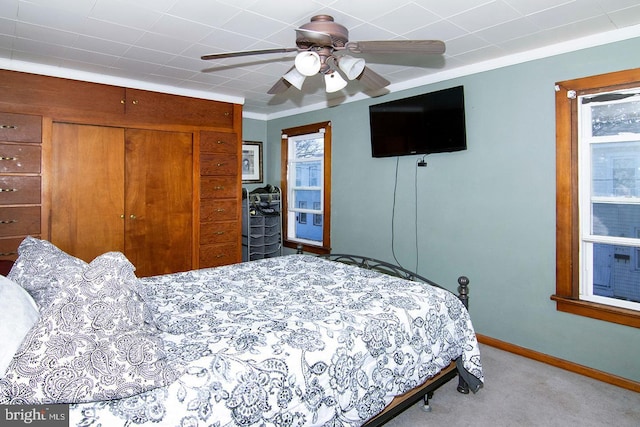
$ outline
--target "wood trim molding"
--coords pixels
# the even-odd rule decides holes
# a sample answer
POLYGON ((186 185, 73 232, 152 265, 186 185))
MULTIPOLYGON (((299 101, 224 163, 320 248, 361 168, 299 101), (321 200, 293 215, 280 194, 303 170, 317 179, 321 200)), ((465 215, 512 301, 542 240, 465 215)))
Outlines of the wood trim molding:
POLYGON ((572 372, 582 375, 610 384, 636 392, 640 392, 640 382, 638 382, 614 375, 581 365, 559 358, 535 351, 493 338, 479 334, 476 334, 478 341, 483 344, 505 351, 550 365, 572 372))
POLYGON ((328 254, 331 250, 331 198, 332 130, 330 121, 326 121, 281 130, 281 179, 283 215, 282 214, 283 228, 283 247, 299 250, 301 246, 303 252, 309 252, 319 254, 328 254), (302 244, 297 241, 289 239, 288 234, 288 152, 288 137, 317 133, 324 131, 324 169, 323 173, 324 197, 323 237, 321 246, 306 244, 302 244))
POLYGON ((578 96, 637 87, 640 82, 640 68, 568 80, 556 83, 555 105, 556 111, 556 292, 551 297, 559 311, 638 328, 640 324, 640 311, 622 308, 602 303, 595 303, 580 299, 580 249, 581 245, 580 228, 578 167, 579 148, 578 133, 578 96))
POLYGON ((552 295, 551 300, 555 301, 557 310, 564 312, 619 324, 637 328, 640 328, 640 318, 638 311, 602 304, 556 295, 552 295))

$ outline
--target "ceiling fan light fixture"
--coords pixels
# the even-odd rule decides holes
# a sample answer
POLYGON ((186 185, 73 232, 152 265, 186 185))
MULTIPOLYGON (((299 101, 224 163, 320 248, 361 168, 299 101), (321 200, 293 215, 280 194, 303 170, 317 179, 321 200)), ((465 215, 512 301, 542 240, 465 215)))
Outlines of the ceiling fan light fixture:
POLYGON ((365 60, 361 58, 357 58, 347 55, 343 55, 338 60, 338 66, 345 75, 349 80, 353 80, 362 74, 365 67, 365 60))
POLYGON ((342 89, 347 86, 347 81, 342 78, 338 72, 331 72, 324 75, 326 91, 328 93, 336 92, 342 89))
POLYGON ((391 84, 388 80, 367 66, 364 59, 351 57, 342 53, 385 55, 401 54, 406 55, 442 55, 445 51, 445 43, 440 40, 393 40, 349 41, 349 32, 346 27, 334 21, 332 16, 324 14, 312 16, 310 21, 296 29, 296 47, 252 50, 205 55, 200 58, 204 60, 240 57, 249 55, 298 52, 293 65, 267 93, 276 95, 283 92, 293 85, 300 91, 306 78, 320 73, 325 78, 326 92, 336 92, 347 86, 347 81, 358 80, 370 91, 377 91, 391 84), (338 55, 333 54, 337 52, 343 52, 338 55))
POLYGON ((319 55, 316 52, 308 51, 298 53, 295 59, 295 67, 299 73, 305 76, 312 76, 316 74, 320 71, 321 65, 321 60, 319 55))
POLYGON ((296 67, 294 67, 285 74, 282 78, 288 82, 299 90, 302 90, 302 86, 306 78, 306 76, 300 73, 296 67))

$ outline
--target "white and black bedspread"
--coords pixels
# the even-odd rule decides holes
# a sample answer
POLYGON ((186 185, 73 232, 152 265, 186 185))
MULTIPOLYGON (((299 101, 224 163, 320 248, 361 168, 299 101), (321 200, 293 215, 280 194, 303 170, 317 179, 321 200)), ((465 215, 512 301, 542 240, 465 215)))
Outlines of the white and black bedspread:
POLYGON ((172 385, 120 400, 71 405, 70 425, 107 427, 136 425, 155 426, 358 426, 382 410, 395 396, 411 389, 433 376, 460 356, 467 371, 483 380, 478 346, 468 312, 455 295, 441 289, 306 255, 290 255, 246 263, 141 279, 146 300, 150 302, 170 359, 181 367, 182 375, 172 385))

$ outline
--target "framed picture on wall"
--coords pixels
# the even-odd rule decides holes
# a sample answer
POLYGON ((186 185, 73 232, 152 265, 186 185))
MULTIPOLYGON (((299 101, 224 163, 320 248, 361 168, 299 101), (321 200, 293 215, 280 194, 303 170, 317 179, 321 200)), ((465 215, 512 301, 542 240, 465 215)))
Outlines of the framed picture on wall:
POLYGON ((263 165, 262 142, 254 141, 243 141, 242 146, 242 183, 263 183, 263 173, 262 169, 263 165))

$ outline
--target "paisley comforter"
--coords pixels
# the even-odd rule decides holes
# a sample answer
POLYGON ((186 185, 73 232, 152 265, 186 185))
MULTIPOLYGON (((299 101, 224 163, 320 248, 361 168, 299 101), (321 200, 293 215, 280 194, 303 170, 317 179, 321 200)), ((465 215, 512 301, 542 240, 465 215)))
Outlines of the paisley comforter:
POLYGON ((156 326, 160 329, 168 358, 180 372, 179 378, 170 385, 118 400, 75 404, 71 406, 70 426, 119 426, 358 426, 381 411, 394 397, 419 385, 458 358, 469 373, 482 381, 482 370, 476 337, 467 311, 455 295, 445 290, 306 255, 290 255, 252 262, 140 279, 140 292, 150 305, 156 326))

